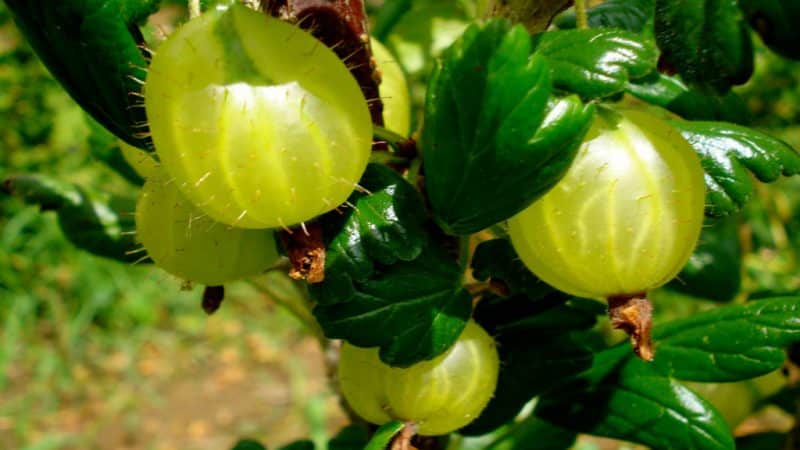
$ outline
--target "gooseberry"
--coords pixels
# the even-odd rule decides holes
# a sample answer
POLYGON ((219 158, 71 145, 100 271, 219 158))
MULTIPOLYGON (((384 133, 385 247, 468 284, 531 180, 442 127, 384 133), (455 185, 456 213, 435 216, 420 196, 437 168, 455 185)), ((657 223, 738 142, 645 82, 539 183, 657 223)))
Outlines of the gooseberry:
POLYGON ((242 228, 267 228, 297 224, 333 209, 346 200, 355 187, 367 164, 371 149, 372 127, 366 101, 356 81, 344 63, 327 47, 304 30, 240 5, 209 11, 180 27, 161 44, 152 60, 144 89, 146 110, 154 144, 161 163, 185 196, 214 220, 242 228))
POLYGON ((377 348, 361 348, 345 343, 341 349, 338 373, 342 394, 354 411, 360 416, 371 423, 382 424, 392 420, 399 420, 416 424, 418 435, 436 435, 447 434, 468 424, 478 416, 492 396, 496 386, 499 368, 499 357, 493 340, 476 322, 470 321, 452 347, 436 358, 418 363, 406 368, 391 367, 380 361, 377 348))

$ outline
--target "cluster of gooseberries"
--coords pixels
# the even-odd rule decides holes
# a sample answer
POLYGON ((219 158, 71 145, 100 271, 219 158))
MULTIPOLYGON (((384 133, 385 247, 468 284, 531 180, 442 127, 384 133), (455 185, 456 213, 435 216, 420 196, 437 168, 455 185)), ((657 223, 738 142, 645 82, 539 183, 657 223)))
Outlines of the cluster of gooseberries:
MULTIPOLYGON (((153 260, 172 274, 203 284, 216 285, 262 272, 278 259, 273 229, 300 224, 333 209, 347 199, 365 169, 370 154, 372 127, 366 100, 345 64, 329 49, 301 29, 238 5, 208 12, 182 26, 161 45, 151 63, 145 90, 145 104, 159 165, 148 159, 142 170, 147 179, 137 207, 137 235, 153 260)), ((664 120, 644 110, 600 108, 569 172, 551 191, 509 220, 509 235, 518 254, 527 267, 548 284, 575 296, 602 298, 640 295, 669 281, 686 262, 698 238, 702 223, 704 198, 703 174, 696 153, 664 120)), ((489 401, 497 381, 499 362, 493 339, 473 321, 468 323, 457 342, 440 357, 405 368, 392 368, 380 362, 377 350, 343 345, 339 369, 342 392, 355 412, 377 425, 393 419, 414 422, 420 435, 448 434, 472 421, 489 401)), ((403 135, 409 132, 409 107, 402 73, 387 64, 381 91, 392 89, 399 94, 385 96, 387 127, 403 135)), ((373 41, 377 64, 392 57, 373 41)))

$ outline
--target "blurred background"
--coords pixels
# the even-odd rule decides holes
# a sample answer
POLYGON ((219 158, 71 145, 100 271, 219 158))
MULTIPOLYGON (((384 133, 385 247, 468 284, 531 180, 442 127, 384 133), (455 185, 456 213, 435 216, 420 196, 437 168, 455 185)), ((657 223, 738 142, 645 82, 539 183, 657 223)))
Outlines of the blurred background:
MULTIPOLYGON (((261 290, 244 283, 230 286, 221 310, 209 317, 200 309, 201 290, 183 290, 180 281, 146 265, 132 265, 106 260, 75 249, 62 235, 55 216, 6 196, 0 196, 0 449, 40 450, 57 449, 227 449, 240 437, 253 437, 274 447, 305 436, 319 443, 347 422, 328 384, 322 352, 315 338, 298 321, 261 290)), ((91 157, 89 149, 90 126, 84 113, 54 81, 18 33, 4 5, 0 1, 0 179, 12 173, 41 172, 102 192, 131 193, 135 188, 91 157)), ((757 195, 735 224, 744 254, 743 285, 735 302, 750 297, 796 293, 800 287, 797 252, 800 247, 800 179, 786 179, 769 186, 759 185, 757 195)), ((747 107, 753 125, 800 147, 800 65, 759 48, 755 77, 738 91, 747 107)), ((430 51, 440 51, 465 24, 449 5, 425 21, 401 21, 389 46, 398 54, 411 80, 416 100, 421 99, 430 51), (420 32, 426 34, 427 46, 418 46, 420 32)), ((740 434, 761 430, 788 431, 795 423, 793 416, 776 407, 762 408, 758 398, 746 402, 727 386, 720 397, 737 399, 725 415, 740 434)), ((655 297, 661 317, 682 316, 712 304, 666 289, 655 297)), ((150 33, 162 34, 186 15, 182 6, 167 3, 148 27, 150 33)), ((626 448, 617 443, 582 439, 581 449, 626 448)))

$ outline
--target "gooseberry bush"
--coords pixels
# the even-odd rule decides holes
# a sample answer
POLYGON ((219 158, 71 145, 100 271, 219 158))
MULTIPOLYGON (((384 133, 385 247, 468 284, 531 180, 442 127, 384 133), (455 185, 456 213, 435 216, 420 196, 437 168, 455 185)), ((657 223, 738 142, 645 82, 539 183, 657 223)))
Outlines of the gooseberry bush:
MULTIPOLYGON (((288 309, 311 308, 310 322, 331 357, 332 385, 353 423, 328 441, 329 449, 569 449, 581 434, 613 438, 660 449, 780 448, 787 436, 769 434, 733 439, 736 425, 713 386, 742 386, 764 405, 789 388, 781 377, 759 382, 787 365, 787 350, 800 340, 800 296, 750 296, 741 285, 740 212, 760 185, 800 173, 800 155, 785 142, 748 126, 748 110, 733 88, 752 78, 757 40, 783 58, 799 58, 796 27, 800 9, 790 0, 748 1, 607 0, 603 2, 556 0, 429 1, 293 0, 187 2, 187 13, 171 31, 147 23, 162 5, 156 0, 5 0, 16 22, 51 73, 93 119, 92 153, 132 184, 128 196, 110 198, 44 174, 16 174, 4 181, 5 192, 57 213, 65 235, 79 247, 103 257, 159 267, 185 282, 206 286, 201 303, 209 314, 221 305, 225 284, 246 279, 270 292, 264 273, 294 280, 305 297, 288 309)), ((312 441, 298 441, 283 449, 314 449, 312 441)), ((264 448, 261 443, 243 440, 235 448, 264 448)))

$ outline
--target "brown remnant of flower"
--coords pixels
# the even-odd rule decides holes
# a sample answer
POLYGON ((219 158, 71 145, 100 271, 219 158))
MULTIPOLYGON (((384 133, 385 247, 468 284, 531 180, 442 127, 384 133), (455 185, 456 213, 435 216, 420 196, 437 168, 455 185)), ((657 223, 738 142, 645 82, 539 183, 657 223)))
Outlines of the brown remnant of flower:
POLYGON ((289 276, 295 279, 303 279, 312 284, 324 281, 325 275, 324 269, 325 265, 326 251, 321 225, 317 223, 309 223, 311 224, 298 226, 280 233, 281 239, 291 264, 289 276))
POLYGON ((636 355, 646 361, 652 361, 654 357, 654 352, 651 335, 652 321, 652 305, 645 294, 614 296, 608 298, 609 309, 608 313, 613 327, 625 331, 630 337, 631 344, 636 355))

